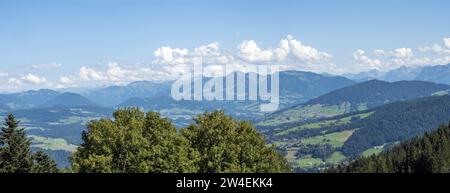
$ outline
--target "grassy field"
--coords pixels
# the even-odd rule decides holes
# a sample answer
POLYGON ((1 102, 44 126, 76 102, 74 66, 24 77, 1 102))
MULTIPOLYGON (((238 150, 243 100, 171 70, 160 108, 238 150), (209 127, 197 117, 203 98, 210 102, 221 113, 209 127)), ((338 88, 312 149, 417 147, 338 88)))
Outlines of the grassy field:
POLYGON ((354 130, 347 130, 345 131, 332 133, 324 135, 318 136, 313 137, 302 140, 302 143, 305 144, 313 144, 311 145, 318 144, 329 144, 333 146, 334 147, 342 147, 347 139, 351 136, 356 129, 352 129, 354 130))
POLYGON ((372 155, 376 155, 382 152, 383 150, 384 145, 380 146, 378 146, 365 150, 362 154, 362 156, 367 157, 371 156, 372 155))
POLYGON ((100 117, 85 117, 75 116, 71 116, 69 117, 65 117, 67 118, 60 119, 56 122, 50 122, 47 124, 52 125, 66 125, 75 124, 79 123, 83 125, 86 125, 89 121, 97 119, 100 119, 100 117))
POLYGON ((302 125, 285 130, 276 134, 277 136, 287 135, 292 132, 294 132, 306 129, 315 129, 330 126, 337 126, 344 125, 350 123, 353 118, 363 119, 368 117, 374 113, 375 112, 370 112, 366 113, 363 113, 349 116, 336 120, 328 120, 315 122, 302 125))
POLYGON ((326 117, 330 117, 350 112, 350 103, 344 103, 340 105, 323 105, 319 104, 304 106, 299 108, 295 108, 284 112, 281 114, 277 115, 271 119, 259 123, 256 125, 265 126, 274 126, 286 123, 288 123, 300 120, 314 119, 326 117))
POLYGON ((340 163, 341 162, 346 159, 346 156, 344 155, 340 152, 334 152, 326 161, 327 163, 336 164, 340 163))
POLYGON ((311 168, 319 166, 324 163, 321 159, 309 157, 304 158, 298 159, 297 159, 294 165, 294 167, 298 167, 308 169, 306 168, 311 168))
POLYGON ((65 139, 59 138, 53 138, 45 137, 30 135, 29 137, 31 138, 32 142, 32 147, 36 147, 48 150, 62 150, 66 151, 73 152, 76 150, 77 146, 68 143, 65 139))

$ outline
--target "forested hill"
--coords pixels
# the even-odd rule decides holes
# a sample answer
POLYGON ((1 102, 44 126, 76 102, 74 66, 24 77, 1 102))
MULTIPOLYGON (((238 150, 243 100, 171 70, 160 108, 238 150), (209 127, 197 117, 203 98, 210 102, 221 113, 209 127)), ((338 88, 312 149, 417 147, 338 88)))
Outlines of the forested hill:
POLYGON ((370 157, 360 158, 347 165, 340 165, 337 167, 331 169, 327 172, 362 173, 435 173, 450 172, 450 126, 441 126, 440 128, 430 134, 426 134, 420 138, 416 138, 398 145, 391 149, 378 155, 374 155, 370 157))
POLYGON ((365 119, 359 120, 345 126, 353 129, 358 128, 348 140, 347 140, 342 148, 344 154, 354 157, 363 151, 368 148, 398 141, 403 141, 421 135, 426 132, 428 132, 442 124, 448 122, 450 119, 450 95, 441 96, 429 97, 412 100, 393 103, 389 104, 373 109, 373 114, 365 119))
POLYGON ((331 117, 357 111, 361 111, 398 101, 402 101, 435 95, 442 95, 447 94, 450 89, 450 85, 437 84, 432 82, 416 81, 410 81, 388 82, 377 80, 372 80, 361 83, 336 90, 320 96, 305 103, 281 110, 266 116, 256 124, 260 130, 268 130, 282 128, 287 124, 297 124, 328 117, 331 117))
POLYGON ((425 97, 440 91, 444 91, 450 88, 450 86, 431 82, 417 81, 409 81, 389 82, 377 80, 372 80, 365 82, 333 91, 314 99, 310 100, 307 104, 316 104, 339 105, 346 102, 350 103, 352 108, 356 108, 364 103, 367 108, 370 108, 382 105, 386 103, 417 98, 421 97, 425 97))

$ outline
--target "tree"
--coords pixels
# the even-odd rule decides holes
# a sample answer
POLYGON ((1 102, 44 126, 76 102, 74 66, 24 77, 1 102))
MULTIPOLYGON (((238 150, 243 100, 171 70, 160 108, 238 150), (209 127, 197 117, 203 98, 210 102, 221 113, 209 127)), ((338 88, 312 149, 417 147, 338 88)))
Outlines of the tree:
POLYGON ((128 108, 116 111, 113 116, 115 120, 107 119, 103 119, 90 122, 87 127, 87 131, 82 134, 83 143, 74 154, 71 159, 74 171, 83 172, 93 172, 122 173, 137 172, 141 173, 146 172, 197 172, 196 163, 198 157, 197 153, 190 147, 189 142, 178 134, 176 129, 168 119, 161 118, 159 114, 153 112, 145 113, 136 108, 128 108))
POLYGON ((30 140, 26 136, 24 128, 19 128, 19 123, 11 113, 6 117, 4 127, 2 127, 0 134, 0 173, 26 173, 31 172, 32 165, 32 161, 30 147, 30 140))
POLYGON ((41 151, 37 151, 39 152, 34 153, 32 157, 33 159, 33 165, 31 169, 32 172, 35 173, 55 173, 59 172, 57 165, 54 160, 51 159, 48 155, 41 151))
POLYGON ((450 172, 449 168, 450 162, 450 125, 448 126, 442 126, 432 133, 426 133, 421 138, 417 137, 393 147, 393 148, 378 155, 369 157, 362 157, 353 161, 348 164, 344 164, 334 168, 329 169, 328 172, 349 172, 362 173, 367 172, 390 173, 439 173, 450 172))
POLYGON ((223 111, 215 111, 210 113, 206 112, 195 119, 195 123, 186 128, 181 130, 182 135, 189 140, 193 148, 197 150, 200 154, 200 161, 198 162, 199 172, 210 173, 235 172, 241 173, 254 172, 289 172, 290 170, 284 158, 271 147, 266 146, 265 140, 249 122, 243 121, 235 121, 230 117, 225 115, 223 111))

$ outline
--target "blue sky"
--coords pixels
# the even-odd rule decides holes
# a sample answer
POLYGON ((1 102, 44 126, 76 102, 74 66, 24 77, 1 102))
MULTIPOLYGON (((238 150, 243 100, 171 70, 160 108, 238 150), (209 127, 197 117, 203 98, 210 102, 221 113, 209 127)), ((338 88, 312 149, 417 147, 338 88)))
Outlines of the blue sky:
MULTIPOLYGON (((128 82, 126 74, 143 68, 151 74, 158 74, 165 77, 162 71, 171 69, 174 64, 166 60, 158 60, 155 51, 164 46, 171 47, 170 54, 179 53, 175 49, 187 49, 189 53, 193 53, 195 48, 215 42, 219 43, 219 52, 233 55, 247 63, 273 59, 263 59, 265 55, 279 47, 280 41, 299 42, 313 54, 319 53, 318 57, 301 57, 290 48, 292 56, 289 61, 272 61, 289 63, 288 68, 340 74, 349 71, 359 71, 373 69, 385 70, 403 65, 443 64, 449 62, 450 46, 450 24, 450 1, 442 0, 413 1, 409 0, 308 0, 287 1, 239 0, 179 0, 175 1, 123 0, 43 0, 37 1, 27 0, 0 0, 0 79, 8 84, 0 84, 0 90, 94 85, 94 83, 111 84, 128 82), (242 47, 250 49, 250 53, 242 53, 242 47), (245 46, 238 47, 248 40, 254 40, 245 46), (114 73, 108 77, 108 70, 114 73)), ((143 79, 143 74, 135 79, 143 79)), ((306 50, 299 47, 299 52, 306 50)))

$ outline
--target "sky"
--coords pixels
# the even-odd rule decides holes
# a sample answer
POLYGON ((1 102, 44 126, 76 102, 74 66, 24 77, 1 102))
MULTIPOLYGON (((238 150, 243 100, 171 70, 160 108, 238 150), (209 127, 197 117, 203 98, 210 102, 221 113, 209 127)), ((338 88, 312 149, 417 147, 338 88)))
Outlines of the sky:
POLYGON ((278 64, 284 68, 334 74, 354 73, 374 69, 385 71, 404 66, 438 65, 450 63, 450 1, 444 0, 297 0, 138 0, 0 0, 0 92, 8 92, 30 89, 46 88, 59 89, 70 87, 92 87, 102 85, 124 84, 139 80, 159 80, 176 79, 195 57, 202 57, 205 65, 215 66, 234 65, 243 70, 247 65, 278 64))

